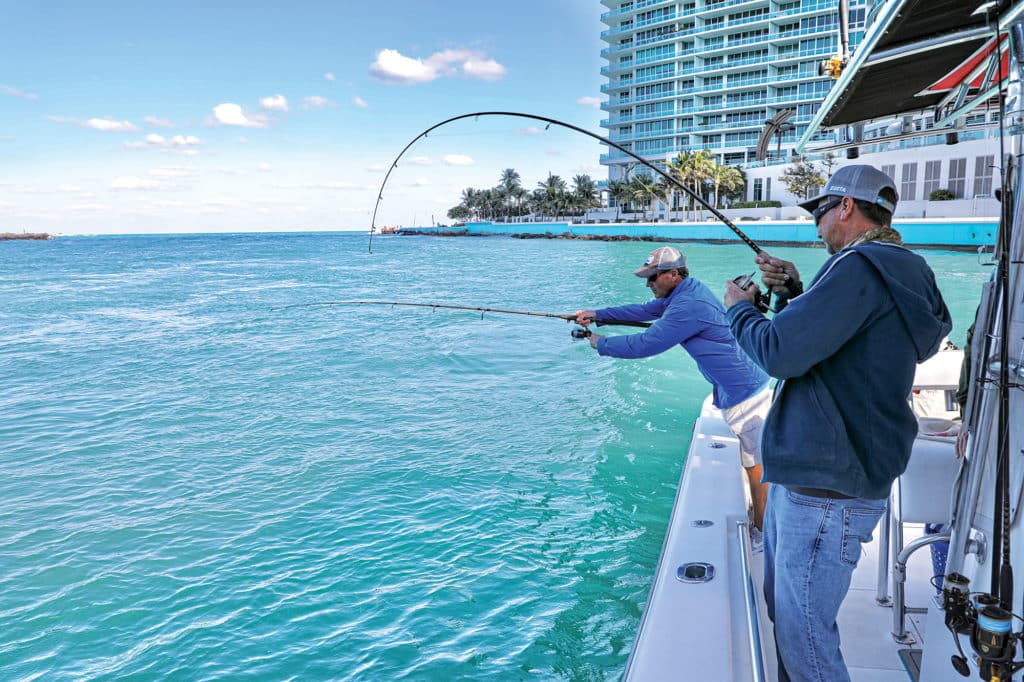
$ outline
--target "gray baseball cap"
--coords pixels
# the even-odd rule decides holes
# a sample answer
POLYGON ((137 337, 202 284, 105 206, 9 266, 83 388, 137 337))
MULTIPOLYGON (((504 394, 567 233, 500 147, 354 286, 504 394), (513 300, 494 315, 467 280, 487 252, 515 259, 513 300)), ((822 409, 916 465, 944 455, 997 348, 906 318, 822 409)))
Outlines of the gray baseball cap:
POLYGON ((889 188, 898 195, 895 184, 889 176, 870 165, 858 164, 842 167, 831 177, 819 195, 798 204, 806 211, 813 212, 823 198, 830 196, 839 197, 846 196, 876 204, 894 214, 896 203, 888 201, 880 196, 881 189, 889 188))
POLYGON ((675 247, 665 246, 656 249, 651 252, 645 260, 643 266, 633 272, 636 276, 646 278, 658 272, 683 268, 686 264, 686 258, 675 247))

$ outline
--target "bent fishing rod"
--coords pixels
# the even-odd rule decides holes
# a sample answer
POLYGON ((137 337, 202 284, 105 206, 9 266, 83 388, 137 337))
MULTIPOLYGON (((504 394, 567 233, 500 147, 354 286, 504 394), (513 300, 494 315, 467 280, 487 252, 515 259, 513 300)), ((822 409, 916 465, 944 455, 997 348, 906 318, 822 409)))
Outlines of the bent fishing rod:
MULTIPOLYGON (((289 308, 346 305, 380 305, 418 307, 437 309, 450 309, 480 312, 483 320, 483 313, 498 313, 561 319, 569 321, 575 321, 577 315, 480 307, 446 304, 424 303, 374 300, 347 300, 304 303, 287 305, 275 309, 280 310, 289 308)), ((611 319, 607 318, 593 318, 589 320, 600 325, 627 326, 643 328, 649 328, 653 323, 611 319)), ((584 338, 589 335, 580 334, 578 330, 574 330, 572 335, 576 338, 584 338)))
POLYGON ((522 118, 544 122, 549 126, 556 125, 586 135, 627 155, 656 173, 699 203, 736 234, 742 241, 759 255, 764 251, 722 213, 703 198, 665 171, 628 149, 608 139, 575 125, 544 116, 518 112, 502 111, 482 111, 454 116, 427 128, 406 145, 394 160, 386 173, 379 190, 371 222, 368 245, 368 252, 372 254, 372 237, 376 230, 376 219, 385 187, 392 172, 398 165, 399 161, 409 148, 433 131, 452 122, 468 118, 476 118, 484 116, 504 116, 522 118))

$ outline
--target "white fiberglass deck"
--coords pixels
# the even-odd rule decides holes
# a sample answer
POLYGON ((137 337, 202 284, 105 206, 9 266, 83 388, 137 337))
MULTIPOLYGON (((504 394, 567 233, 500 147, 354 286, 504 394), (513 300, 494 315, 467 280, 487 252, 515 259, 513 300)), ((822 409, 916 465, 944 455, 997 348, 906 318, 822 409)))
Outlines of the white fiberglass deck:
MULTIPOLYGON (((745 533, 748 499, 736 441, 708 399, 695 429, 661 559, 626 675, 627 680, 755 680, 742 558, 741 533, 745 533), (677 578, 678 567, 689 562, 704 562, 715 566, 715 577, 706 583, 685 583, 677 578)), ((842 650, 854 682, 905 682, 912 679, 899 655, 899 650, 921 648, 927 614, 907 614, 907 630, 917 642, 909 646, 898 645, 892 637, 893 609, 877 604, 878 529, 871 544, 866 546, 839 616, 842 650)), ((923 548, 909 559, 905 601, 909 608, 933 606, 934 590, 929 583, 932 572, 929 549, 923 548)), ((761 585, 762 554, 756 551, 748 556, 756 596, 765 679, 776 680, 776 666, 771 622, 767 618, 761 585)), ((904 525, 904 543, 922 535, 920 524, 904 525)))

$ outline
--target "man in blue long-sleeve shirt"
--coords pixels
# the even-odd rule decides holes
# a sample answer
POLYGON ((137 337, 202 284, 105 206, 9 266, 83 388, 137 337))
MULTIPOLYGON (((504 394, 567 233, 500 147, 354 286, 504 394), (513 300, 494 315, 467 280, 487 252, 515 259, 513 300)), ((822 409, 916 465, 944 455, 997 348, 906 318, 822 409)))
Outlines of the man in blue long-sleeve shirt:
POLYGON ((601 355, 627 359, 650 357, 680 344, 694 359, 701 374, 713 385, 713 404, 721 410, 728 425, 739 440, 742 463, 747 472, 753 505, 753 525, 761 528, 767 494, 767 484, 761 482, 760 448, 761 431, 771 400, 768 375, 740 349, 729 328, 724 307, 704 284, 689 276, 685 257, 675 248, 666 246, 653 250, 634 275, 645 279, 655 298, 645 303, 606 308, 593 311, 580 310, 575 313, 577 322, 586 326, 596 319, 613 319, 625 321, 655 321, 645 332, 632 335, 608 337, 597 334, 590 335, 590 343, 601 355))

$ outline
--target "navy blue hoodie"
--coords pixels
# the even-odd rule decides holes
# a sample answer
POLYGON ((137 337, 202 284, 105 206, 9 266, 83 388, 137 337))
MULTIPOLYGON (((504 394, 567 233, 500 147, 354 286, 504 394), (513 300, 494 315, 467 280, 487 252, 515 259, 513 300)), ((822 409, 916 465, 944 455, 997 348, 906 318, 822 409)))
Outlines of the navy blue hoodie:
POLYGON ((773 483, 829 489, 859 498, 880 499, 887 497, 893 480, 905 470, 918 427, 908 402, 917 364, 934 354, 951 328, 950 316, 925 259, 894 243, 869 242, 841 250, 825 263, 806 291, 770 320, 744 300, 727 310, 730 326, 741 347, 772 376, 781 379, 762 436, 764 479, 773 483))

